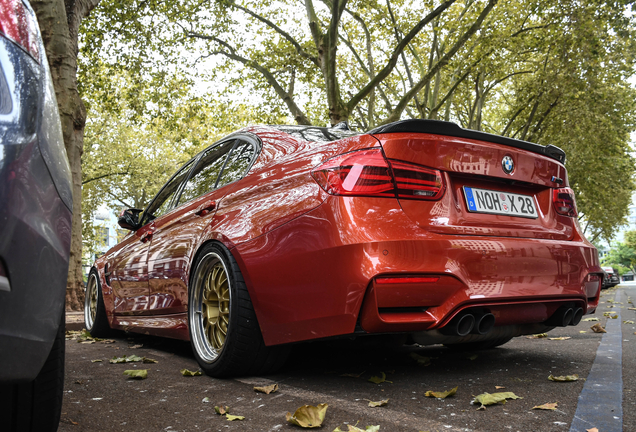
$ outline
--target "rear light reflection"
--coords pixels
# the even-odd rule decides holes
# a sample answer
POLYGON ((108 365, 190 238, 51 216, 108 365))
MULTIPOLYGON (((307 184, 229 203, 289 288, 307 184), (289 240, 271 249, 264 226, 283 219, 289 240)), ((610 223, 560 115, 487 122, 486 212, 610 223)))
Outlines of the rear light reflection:
POLYGON ((568 187, 564 188, 553 189, 553 202, 556 212, 559 214, 571 217, 577 217, 578 214, 575 201, 574 191, 571 188, 568 187))
POLYGON ((333 195, 352 196, 372 196, 405 198, 423 200, 439 200, 444 193, 444 185, 440 171, 418 165, 396 160, 386 160, 380 148, 355 151, 334 157, 312 170, 311 174, 318 184, 327 192, 333 195))
POLYGON ((28 11, 21 0, 0 0, 0 32, 17 44, 27 52, 37 61, 39 61, 39 54, 37 32, 37 23, 34 16, 28 11))
POLYGON ((436 283, 439 279, 439 277, 381 277, 376 279, 376 284, 396 284, 419 283, 436 283))

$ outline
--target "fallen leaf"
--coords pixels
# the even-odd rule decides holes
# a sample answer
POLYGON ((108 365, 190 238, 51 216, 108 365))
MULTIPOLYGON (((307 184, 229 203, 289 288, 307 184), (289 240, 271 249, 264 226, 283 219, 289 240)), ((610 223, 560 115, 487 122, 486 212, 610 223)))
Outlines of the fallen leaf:
POLYGON ((572 338, 570 337, 554 337, 550 338, 547 339, 551 340, 567 340, 572 338))
POLYGON ((200 376, 202 375, 201 371, 194 371, 194 372, 187 369, 183 369, 179 372, 185 377, 189 377, 200 376))
POLYGON ((370 401, 369 400, 368 406, 371 407, 379 407, 386 406, 388 403, 389 399, 384 399, 386 400, 376 401, 378 402, 370 401))
POLYGON ((549 380, 557 382, 567 382, 578 381, 579 377, 576 373, 572 375, 562 376, 556 376, 550 375, 548 378, 549 380))
POLYGON ((359 378, 367 371, 364 371, 358 374, 352 373, 345 373, 340 375, 340 376, 345 377, 350 377, 359 378))
POLYGON ((382 382, 394 383, 391 381, 386 380, 386 375, 384 372, 380 372, 382 376, 380 377, 376 376, 372 376, 368 381, 377 384, 384 383, 382 382))
POLYGON ((581 330, 583 331, 579 331, 579 333, 583 334, 588 332, 581 330))
POLYGON ((531 339, 535 339, 546 338, 548 337, 547 333, 543 333, 539 334, 535 334, 530 336, 526 336, 526 338, 531 339))
POLYGON ((422 356, 416 353, 412 353, 411 352, 410 357, 416 361, 418 365, 423 366, 429 366, 431 363, 432 358, 430 357, 422 356))
POLYGON ((628 310, 636 310, 636 308, 628 308, 628 310))
POLYGON ((626 324, 634 324, 634 321, 632 320, 624 320, 623 323, 626 324))
POLYGON ((379 425, 373 426, 367 426, 364 430, 357 427, 358 426, 347 425, 348 428, 347 431, 344 431, 338 427, 332 432, 377 432, 381 429, 379 425))
POLYGON ((445 392, 441 392, 427 391, 425 394, 426 397, 434 397, 440 399, 444 399, 447 397, 452 396, 457 392, 458 388, 459 387, 457 387, 445 392))
POLYGON ((204 397, 202 400, 203 403, 208 403, 210 402, 210 398, 208 397, 204 397))
POLYGON ((474 397, 476 398, 471 403, 476 404, 478 403, 482 405, 477 409, 485 409, 486 406, 496 404, 500 402, 505 403, 507 399, 522 399, 522 397, 518 397, 512 392, 501 392, 499 393, 492 393, 494 394, 484 393, 474 397))
POLYGON ((139 344, 135 345, 129 346, 130 349, 137 349, 143 347, 143 344, 139 344))
POLYGON ((277 391, 278 389, 278 385, 277 383, 267 386, 258 387, 254 386, 254 391, 261 392, 267 394, 273 393, 277 391))
POLYGON ((158 361, 156 360, 144 357, 142 359, 143 364, 144 363, 158 363, 158 361))
POLYGON ((599 322, 591 327, 591 331, 592 330, 596 333, 607 333, 607 331, 603 328, 599 322))
POLYGON ((121 357, 114 357, 108 361, 112 364, 121 363, 138 362, 143 361, 143 358, 135 355, 128 356, 124 355, 121 357))
POLYGON ((226 414, 226 419, 229 421, 240 420, 244 420, 245 418, 244 416, 236 415, 226 414))
POLYGON ((604 312, 603 315, 607 317, 613 318, 615 313, 617 312, 604 312))
POLYGON ((554 402, 556 403, 547 403, 542 405, 536 406, 535 406, 531 409, 550 410, 556 410, 558 405, 558 403, 554 402))
POLYGON ((317 406, 304 405, 296 410, 293 415, 289 411, 286 416, 286 420, 290 423, 305 428, 313 428, 320 427, 325 417, 328 406, 327 404, 320 404, 317 406))
POLYGON ((587 429, 586 428, 586 432, 599 432, 598 428, 594 427, 595 428, 587 429))
POLYGON ((503 386, 495 386, 495 389, 505 389, 505 387, 503 386))
POLYGON ((224 415, 228 413, 229 413, 230 409, 228 406, 215 406, 214 408, 216 413, 220 415, 224 415))
POLYGON ((599 318, 595 317, 589 317, 591 318, 586 318, 581 321, 589 321, 587 322, 595 321, 599 321, 599 318))
POLYGON ((146 369, 141 369, 137 370, 126 370, 122 373, 127 376, 128 374, 129 378, 136 379, 146 379, 148 375, 148 370, 146 369))
POLYGON ((93 359, 95 360, 91 360, 91 362, 95 363, 98 362, 102 362, 102 359, 93 359))

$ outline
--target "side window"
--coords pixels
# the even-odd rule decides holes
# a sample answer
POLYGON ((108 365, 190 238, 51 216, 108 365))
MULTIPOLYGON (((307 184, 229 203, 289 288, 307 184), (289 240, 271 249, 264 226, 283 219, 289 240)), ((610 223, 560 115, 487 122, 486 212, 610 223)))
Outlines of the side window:
POLYGON ((192 168, 194 160, 192 160, 183 167, 160 191, 155 197, 143 216, 143 224, 147 223, 152 220, 163 215, 173 208, 176 203, 174 202, 181 185, 187 177, 191 168, 192 168))
POLYGON ((203 154, 185 186, 178 203, 184 203, 215 189, 217 180, 229 153, 236 140, 231 140, 220 144, 214 147, 209 149, 203 154))
POLYGON ((219 187, 240 179, 245 175, 256 155, 256 150, 254 145, 245 141, 239 141, 230 155, 217 185, 219 187))

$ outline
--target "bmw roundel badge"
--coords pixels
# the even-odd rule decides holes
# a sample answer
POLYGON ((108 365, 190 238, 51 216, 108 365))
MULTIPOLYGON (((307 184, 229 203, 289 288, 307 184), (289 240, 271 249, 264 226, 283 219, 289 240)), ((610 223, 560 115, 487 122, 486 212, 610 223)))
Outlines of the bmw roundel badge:
POLYGON ((508 156, 504 156, 502 160, 502 167, 503 171, 507 174, 511 174, 513 172, 514 168, 514 163, 512 157, 508 156))

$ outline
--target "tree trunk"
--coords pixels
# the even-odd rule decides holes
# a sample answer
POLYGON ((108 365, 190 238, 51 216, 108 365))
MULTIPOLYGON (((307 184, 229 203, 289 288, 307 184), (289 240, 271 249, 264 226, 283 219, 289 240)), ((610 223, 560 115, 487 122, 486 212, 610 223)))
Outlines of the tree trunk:
POLYGON ((82 253, 81 184, 82 179, 81 166, 81 158, 83 151, 83 139, 86 116, 86 111, 77 89, 78 28, 81 20, 98 4, 99 0, 32 0, 31 3, 38 19, 50 68, 57 99, 66 151, 72 171, 73 193, 73 211, 72 234, 67 285, 66 304, 67 310, 81 310, 84 302, 84 289, 82 273, 82 253))

